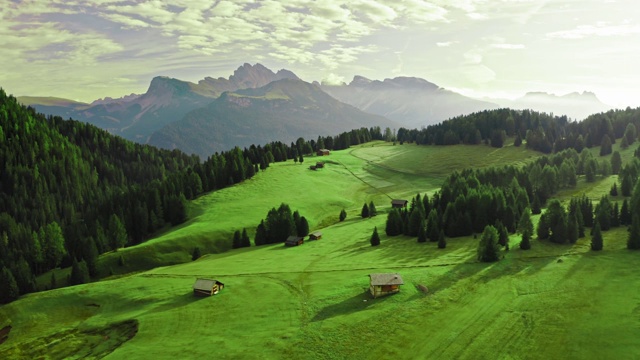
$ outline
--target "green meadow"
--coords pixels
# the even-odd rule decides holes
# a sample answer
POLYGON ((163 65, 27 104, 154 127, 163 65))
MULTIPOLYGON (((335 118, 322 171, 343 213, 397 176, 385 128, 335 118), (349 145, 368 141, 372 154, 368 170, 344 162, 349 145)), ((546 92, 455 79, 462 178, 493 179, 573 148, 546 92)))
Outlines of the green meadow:
MULTIPOLYGON (((101 271, 115 273, 99 282, 30 294, 0 308, 0 329, 9 334, 0 346, 0 359, 63 358, 158 359, 171 358, 268 359, 612 359, 639 358, 640 278, 637 274, 638 254, 626 249, 627 231, 621 227, 604 233, 604 251, 591 253, 588 236, 569 246, 533 240, 531 251, 520 251, 518 235, 510 236, 511 251, 503 251, 501 261, 489 264, 476 262, 477 239, 470 237, 448 239, 447 249, 438 249, 435 243, 417 243, 415 237, 388 237, 383 233, 391 198, 404 198, 436 191, 447 174, 462 168, 521 163, 535 159, 539 154, 520 147, 457 146, 441 147, 392 144, 376 142, 333 153, 325 157, 306 157, 303 164, 277 163, 247 182, 199 197, 190 204, 190 221, 140 245, 101 256, 101 271), (252 238, 255 228, 268 210, 284 202, 309 220, 311 230, 322 230, 323 239, 288 248, 280 244, 228 250, 233 232, 246 227, 252 238), (369 273, 400 272, 405 282, 398 294, 373 300, 367 292, 369 273), (216 278, 226 286, 217 296, 195 299, 191 288, 197 277, 216 278), (358 216, 364 202, 375 202, 379 215, 368 220, 358 216), (373 248, 368 241, 375 226, 379 230, 382 245, 373 248), (191 262, 191 252, 196 245, 207 255, 191 262), (309 171, 309 165, 321 160, 328 162, 323 170, 309 171), (344 208, 348 215, 344 222, 338 222, 338 213, 344 208), (418 289, 419 284, 429 288, 426 293, 418 289), (117 265, 121 256, 125 265, 117 265)), ((562 200, 584 193, 595 199, 608 192, 615 176, 587 184, 581 180, 577 188, 559 194, 562 200)), ((629 150, 624 150, 623 159, 630 159, 629 150)))

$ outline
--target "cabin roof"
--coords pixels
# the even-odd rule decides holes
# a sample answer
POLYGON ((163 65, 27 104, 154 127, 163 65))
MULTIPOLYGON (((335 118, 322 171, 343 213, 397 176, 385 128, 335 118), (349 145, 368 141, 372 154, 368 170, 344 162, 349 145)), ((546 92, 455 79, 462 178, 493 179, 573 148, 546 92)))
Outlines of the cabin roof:
POLYGON ((321 231, 317 231, 312 233, 309 235, 318 236, 322 236, 322 232, 321 231))
POLYGON ((293 236, 289 236, 286 240, 286 242, 298 242, 298 241, 303 239, 303 237, 293 236))
POLYGON ((394 199, 390 202, 394 205, 404 205, 408 203, 408 200, 398 199, 394 199))
POLYGON ((397 273, 375 273, 370 275, 370 283, 375 286, 380 285, 403 285, 404 283, 402 277, 397 273))
POLYGON ((198 278, 193 286, 194 291, 195 290, 203 290, 210 291, 215 284, 224 285, 224 284, 219 281, 214 279, 198 278))

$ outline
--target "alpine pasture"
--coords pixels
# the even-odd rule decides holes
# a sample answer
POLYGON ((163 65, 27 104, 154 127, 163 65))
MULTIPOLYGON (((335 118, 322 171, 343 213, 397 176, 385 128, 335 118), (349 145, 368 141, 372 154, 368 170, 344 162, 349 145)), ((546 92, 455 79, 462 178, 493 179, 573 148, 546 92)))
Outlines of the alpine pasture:
MULTIPOLYGON (((391 198, 410 198, 418 193, 432 195, 448 173, 465 168, 527 162, 540 155, 520 147, 456 146, 440 147, 374 142, 333 153, 326 157, 306 157, 304 163, 278 163, 242 184, 202 196, 190 204, 190 221, 143 244, 101 256, 101 271, 116 274, 98 282, 30 294, 0 308, 0 329, 10 329, 6 341, 0 345, 0 358, 121 358, 318 359, 539 359, 560 358, 593 359, 640 357, 637 329, 640 324, 640 279, 637 275, 638 254, 626 250, 627 229, 620 227, 604 233, 604 251, 591 253, 588 236, 569 246, 533 240, 529 252, 518 249, 519 235, 510 235, 511 251, 501 251, 502 260, 489 264, 476 262, 477 239, 470 237, 447 239, 447 249, 438 249, 435 242, 417 243, 415 237, 386 237, 384 229, 391 198), (323 239, 288 248, 280 244, 229 250, 233 231, 246 227, 251 237, 268 210, 284 202, 309 220, 311 231, 322 230, 323 239), (368 273, 399 272, 405 281, 398 294, 373 300, 368 292, 368 273), (192 286, 197 277, 215 278, 226 285, 218 295, 204 298, 193 297, 192 286), (374 201, 379 215, 365 220, 359 216, 363 203, 374 201), (369 238, 376 225, 382 240, 380 246, 370 247, 369 238), (190 262, 192 249, 198 245, 206 256, 190 262), (310 172, 309 165, 320 160, 328 161, 325 168, 310 172), (343 207, 348 215, 344 223, 337 220, 343 207), (418 289, 418 284, 428 287, 427 294, 418 289)), ((589 184, 580 181, 575 194, 586 192, 595 199, 610 188, 614 176, 589 184)), ((623 158, 629 158, 629 150, 623 150, 623 158)), ((561 193, 562 200, 573 194, 561 193)))

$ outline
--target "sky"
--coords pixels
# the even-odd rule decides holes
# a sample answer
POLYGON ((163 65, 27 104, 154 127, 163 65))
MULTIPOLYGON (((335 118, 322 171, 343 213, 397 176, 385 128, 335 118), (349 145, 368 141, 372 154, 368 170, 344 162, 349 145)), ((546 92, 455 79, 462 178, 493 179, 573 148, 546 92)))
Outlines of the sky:
POLYGON ((144 93, 154 76, 167 76, 195 82, 206 77, 227 77, 243 63, 260 63, 273 70, 289 69, 306 81, 350 82, 355 74, 378 80, 400 76, 413 76, 423 78, 444 88, 479 98, 516 98, 530 91, 542 91, 560 95, 572 92, 592 91, 605 103, 617 107, 640 106, 640 16, 640 4, 635 0, 377 0, 330 1, 293 0, 287 1, 257 0, 128 0, 0 0, 0 87, 16 96, 53 96, 87 102, 104 97, 119 97, 133 93, 144 93))

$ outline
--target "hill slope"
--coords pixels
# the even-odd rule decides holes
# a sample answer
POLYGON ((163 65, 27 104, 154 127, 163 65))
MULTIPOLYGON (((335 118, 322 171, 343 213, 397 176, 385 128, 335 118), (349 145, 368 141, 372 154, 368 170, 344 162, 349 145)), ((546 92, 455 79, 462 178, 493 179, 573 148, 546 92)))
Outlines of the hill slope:
POLYGON ((215 152, 225 150, 237 146, 243 147, 253 144, 276 141, 291 142, 300 137, 315 138, 320 135, 335 134, 357 128, 378 126, 383 127, 396 127, 395 123, 382 117, 365 113, 349 105, 343 104, 322 91, 319 87, 300 80, 282 79, 257 89, 249 89, 225 93, 206 107, 189 112, 181 121, 169 125, 152 135, 149 141, 150 144, 169 149, 177 148, 189 153, 195 153, 205 158, 215 152))
POLYGON ((469 98, 454 92, 439 87, 423 79, 412 77, 399 77, 382 81, 376 80, 371 80, 356 75, 350 85, 334 86, 322 86, 322 89, 338 100, 354 106, 360 110, 384 116, 406 127, 417 128, 437 123, 455 116, 498 107, 498 105, 492 103, 469 98))

